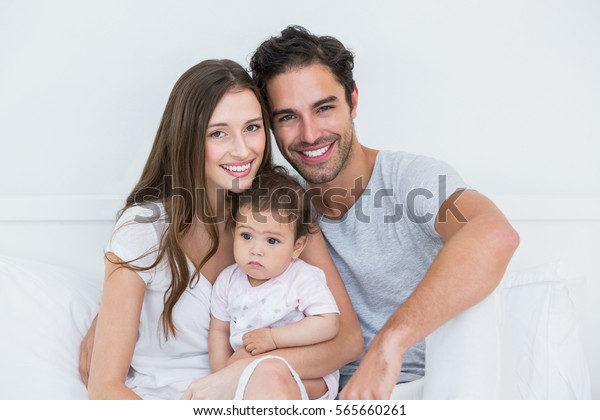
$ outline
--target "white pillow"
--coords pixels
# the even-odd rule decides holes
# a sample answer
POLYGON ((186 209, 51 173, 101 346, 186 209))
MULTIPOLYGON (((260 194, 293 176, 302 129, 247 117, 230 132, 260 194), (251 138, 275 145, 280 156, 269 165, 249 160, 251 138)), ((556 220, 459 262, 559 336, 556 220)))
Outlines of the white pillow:
POLYGON ((569 295, 567 284, 576 280, 564 264, 557 262, 526 270, 507 276, 501 286, 502 308, 500 330, 502 346, 500 365, 502 370, 499 386, 499 397, 505 399, 591 399, 591 389, 589 371, 584 352, 578 321, 573 303, 569 295))
POLYGON ((453 318, 427 337, 426 372, 423 395, 424 399, 591 399, 591 388, 589 374, 574 307, 565 283, 573 279, 563 264, 557 262, 529 269, 507 274, 495 292, 479 304, 453 318))
POLYGON ((4 256, 0 256, 0 331, 2 335, 2 344, 0 348, 0 399, 87 399, 87 391, 78 374, 79 345, 98 310, 101 293, 101 281, 95 281, 67 269, 51 265, 4 256))
POLYGON ((498 328, 499 323, 498 314, 498 292, 497 290, 484 300, 448 321, 427 337, 426 342, 426 370, 423 399, 495 399, 497 394, 497 386, 499 370, 499 360, 500 344, 498 328))

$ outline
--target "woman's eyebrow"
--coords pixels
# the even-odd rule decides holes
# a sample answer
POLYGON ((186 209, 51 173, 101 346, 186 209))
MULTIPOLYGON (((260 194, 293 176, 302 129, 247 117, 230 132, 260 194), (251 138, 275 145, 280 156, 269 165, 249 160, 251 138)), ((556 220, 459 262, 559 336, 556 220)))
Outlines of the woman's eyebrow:
MULTIPOLYGON (((219 123, 208 124, 207 128, 211 128, 224 126, 228 126, 230 124, 223 122, 219 122, 219 123)), ((262 117, 255 117, 245 122, 245 124, 248 124, 253 122, 262 121, 262 117)))

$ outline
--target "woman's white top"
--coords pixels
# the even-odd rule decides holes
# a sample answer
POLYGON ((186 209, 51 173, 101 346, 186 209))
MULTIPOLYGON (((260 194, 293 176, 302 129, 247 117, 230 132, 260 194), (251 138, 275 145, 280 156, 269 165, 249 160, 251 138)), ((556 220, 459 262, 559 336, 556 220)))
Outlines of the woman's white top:
MULTIPOLYGON (((210 301, 212 285, 203 275, 199 280, 186 289, 174 308, 172 316, 177 333, 174 338, 171 334, 166 341, 161 321, 164 295, 170 284, 172 274, 167 262, 162 261, 156 268, 137 272, 146 284, 146 289, 142 308, 137 340, 126 385, 144 399, 178 399, 192 381, 210 373, 208 354, 208 334, 210 318, 210 301)), ((156 261, 158 246, 167 226, 165 210, 162 204, 150 203, 126 209, 118 221, 105 251, 113 253, 122 260, 136 266, 147 267, 156 261)), ((191 274, 194 270, 193 265, 188 261, 191 274)))

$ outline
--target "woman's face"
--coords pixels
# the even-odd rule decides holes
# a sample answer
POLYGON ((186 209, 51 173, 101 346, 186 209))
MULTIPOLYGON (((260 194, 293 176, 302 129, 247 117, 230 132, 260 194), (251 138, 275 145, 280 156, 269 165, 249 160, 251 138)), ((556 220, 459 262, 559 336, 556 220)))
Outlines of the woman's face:
POLYGON ((206 134, 205 157, 205 170, 206 186, 209 191, 220 188, 236 192, 240 192, 249 189, 262 161, 266 142, 266 135, 263 123, 260 104, 251 90, 246 89, 239 91, 231 91, 225 94, 218 103, 209 121, 206 134))

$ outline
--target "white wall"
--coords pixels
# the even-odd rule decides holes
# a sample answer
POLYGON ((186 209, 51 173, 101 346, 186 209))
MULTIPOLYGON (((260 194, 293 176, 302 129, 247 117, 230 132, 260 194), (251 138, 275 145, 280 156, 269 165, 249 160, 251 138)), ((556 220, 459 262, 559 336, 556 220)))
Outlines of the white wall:
POLYGON ((128 193, 141 171, 168 95, 176 79, 189 67, 205 58, 230 58, 245 64, 259 42, 295 22, 317 33, 337 36, 356 52, 355 77, 360 91, 357 127, 360 142, 376 148, 402 150, 430 155, 451 162, 471 185, 494 198, 513 220, 524 241, 513 265, 525 267, 564 256, 587 275, 587 293, 579 302, 593 377, 594 397, 600 399, 600 366, 592 356, 600 352, 598 326, 600 311, 595 302, 600 295, 599 277, 592 265, 598 250, 600 207, 600 117, 600 3, 592 1, 400 1, 306 0, 300 3, 229 1, 37 1, 1 0, 0 9, 0 252, 56 260, 100 274, 101 249, 119 198, 128 193), (47 248, 56 235, 81 235, 69 214, 64 198, 72 199, 77 219, 94 223, 84 225, 92 240, 65 250, 47 248), (87 204, 100 203, 101 210, 87 204))

